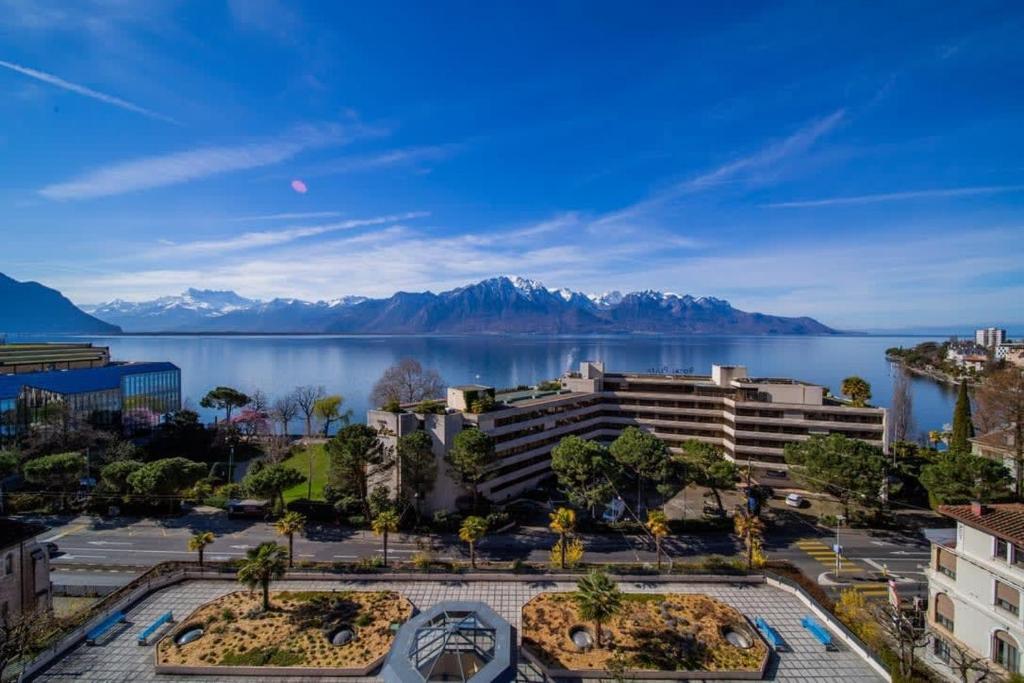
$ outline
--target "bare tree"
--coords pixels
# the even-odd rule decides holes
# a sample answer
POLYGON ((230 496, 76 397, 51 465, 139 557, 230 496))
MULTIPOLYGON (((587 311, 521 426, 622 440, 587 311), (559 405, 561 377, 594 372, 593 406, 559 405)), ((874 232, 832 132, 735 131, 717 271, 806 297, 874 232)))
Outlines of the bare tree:
POLYGON ((909 613, 889 603, 885 603, 876 607, 875 616, 882 630, 895 647, 898 658, 901 677, 905 679, 909 679, 913 671, 914 662, 917 650, 927 645, 931 636, 925 629, 923 615, 918 611, 909 613))
POLYGON ((52 624, 52 620, 46 612, 28 613, 18 616, 5 612, 0 618, 0 680, 8 680, 6 675, 12 667, 16 665, 28 655, 36 641, 52 624))
POLYGON ((977 413, 976 419, 985 432, 1006 430, 1006 437, 1004 443, 1013 448, 1016 474, 1016 494, 1019 499, 1024 495, 1024 368, 1008 367, 993 374, 984 381, 976 391, 977 413))
POLYGON ((948 666, 959 678, 962 683, 972 683, 972 674, 976 674, 973 679, 979 681, 985 680, 992 673, 987 657, 975 653, 966 647, 954 641, 943 639, 948 648, 948 666))
POLYGON ((890 443, 907 440, 913 429, 913 409, 912 386, 908 375, 904 369, 898 368, 893 379, 893 391, 891 405, 889 413, 890 443))
POLYGON ((303 416, 305 420, 305 436, 308 437, 312 435, 312 425, 315 414, 315 408, 317 401, 323 397, 326 393, 323 386, 304 385, 295 388, 292 394, 299 411, 303 416))
POLYGON ((411 358, 405 358, 386 369, 374 386, 371 395, 371 402, 376 406, 382 406, 391 401, 397 401, 401 403, 411 403, 440 397, 444 389, 444 381, 436 370, 423 368, 419 362, 411 358))
POLYGON ((270 415, 273 421, 281 425, 281 435, 287 435, 290 422, 297 417, 299 410, 299 406, 294 391, 275 400, 270 411, 270 415))
POLYGON ((269 413, 270 407, 268 398, 265 392, 257 388, 250 396, 250 401, 246 407, 256 412, 265 414, 269 413))

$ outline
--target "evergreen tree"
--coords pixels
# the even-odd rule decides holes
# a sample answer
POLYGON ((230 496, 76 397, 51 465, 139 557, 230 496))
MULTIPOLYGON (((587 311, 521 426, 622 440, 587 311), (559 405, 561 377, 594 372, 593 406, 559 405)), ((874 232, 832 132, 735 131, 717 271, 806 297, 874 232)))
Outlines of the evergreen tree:
POLYGON ((969 453, 970 449, 969 439, 974 436, 974 429, 972 421, 970 401, 968 395, 966 382, 960 382, 959 391, 954 410, 950 446, 952 452, 969 453))

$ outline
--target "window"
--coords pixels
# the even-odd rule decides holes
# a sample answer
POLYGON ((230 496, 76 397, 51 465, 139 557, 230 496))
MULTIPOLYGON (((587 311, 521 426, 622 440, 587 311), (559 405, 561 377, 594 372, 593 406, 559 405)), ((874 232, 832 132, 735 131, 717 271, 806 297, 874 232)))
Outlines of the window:
POLYGON ((1015 615, 1019 615, 1019 591, 1013 587, 996 580, 995 587, 995 605, 1000 608, 1009 612, 1015 615))
POLYGON ((955 609, 954 604, 948 595, 940 593, 935 596, 934 613, 934 619, 936 624, 942 627, 951 633, 954 633, 955 615, 955 609))
POLYGON ((10 575, 14 573, 14 557, 13 553, 8 553, 5 558, 4 565, 4 571, 5 575, 10 575))
POLYGON ((941 547, 936 547, 936 571, 951 578, 956 580, 957 556, 950 551, 941 547))
POLYGON ((1004 631, 997 631, 994 636, 993 651, 993 660, 1009 672, 1017 673, 1019 670, 1019 650, 1016 641, 1008 634, 1004 631))
POLYGON ((1012 546, 1013 560, 1014 564, 1020 567, 1024 567, 1024 547, 1019 546, 1015 544, 1012 546))
POLYGON ((994 557, 1004 561, 1008 561, 1008 552, 1009 544, 1005 540, 996 538, 995 543, 995 550, 994 557))
POLYGON ((943 662, 948 664, 950 660, 950 648, 948 643, 941 638, 935 637, 933 640, 933 653, 936 658, 943 662))

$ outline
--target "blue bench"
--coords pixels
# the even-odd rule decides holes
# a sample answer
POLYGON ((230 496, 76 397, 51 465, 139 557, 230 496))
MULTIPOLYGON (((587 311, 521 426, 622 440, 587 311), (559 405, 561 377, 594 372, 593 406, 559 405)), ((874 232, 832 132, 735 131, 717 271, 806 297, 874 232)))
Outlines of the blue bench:
POLYGON ((140 646, 146 645, 148 640, 159 628, 165 624, 174 622, 172 611, 168 611, 158 618, 138 635, 137 641, 140 646))
POLYGON ((87 645, 95 645, 96 641, 100 638, 117 624, 122 623, 126 621, 125 615, 121 612, 116 612, 110 616, 86 634, 86 641, 87 645))
POLYGON ((833 643, 831 635, 826 628, 812 617, 808 615, 802 618, 801 625, 811 633, 827 649, 832 647, 833 643))
POLYGON ((772 647, 772 648, 777 650, 782 645, 782 639, 778 632, 761 617, 757 617, 755 620, 755 625, 757 628, 772 647))

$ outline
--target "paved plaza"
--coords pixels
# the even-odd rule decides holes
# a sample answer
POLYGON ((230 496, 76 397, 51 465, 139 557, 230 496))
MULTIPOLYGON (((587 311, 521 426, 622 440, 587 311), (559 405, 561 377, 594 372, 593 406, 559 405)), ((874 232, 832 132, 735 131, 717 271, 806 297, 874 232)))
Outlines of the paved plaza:
MULTIPOLYGON (((42 681, 78 680, 83 681, 224 681, 274 680, 281 681, 379 681, 375 678, 279 678, 215 677, 157 675, 154 671, 154 646, 138 646, 135 636, 165 611, 172 610, 179 622, 200 605, 232 591, 243 590, 236 582, 225 580, 194 580, 175 585, 150 595, 127 613, 128 624, 118 627, 115 634, 97 646, 80 645, 38 677, 42 681)), ((721 583, 651 583, 623 582, 620 587, 627 592, 658 592, 703 593, 732 605, 751 619, 760 615, 777 629, 788 647, 773 657, 765 680, 807 683, 813 681, 846 681, 862 683, 881 680, 872 668, 856 654, 840 643, 838 650, 828 652, 798 623, 809 611, 794 595, 770 586, 721 583)), ((518 630, 522 605, 540 592, 574 590, 574 584, 547 581, 391 581, 374 579, 362 581, 281 581, 273 583, 272 590, 394 590, 404 594, 420 611, 444 600, 484 601, 518 630)), ((543 676, 521 664, 520 681, 541 681, 543 676)))

